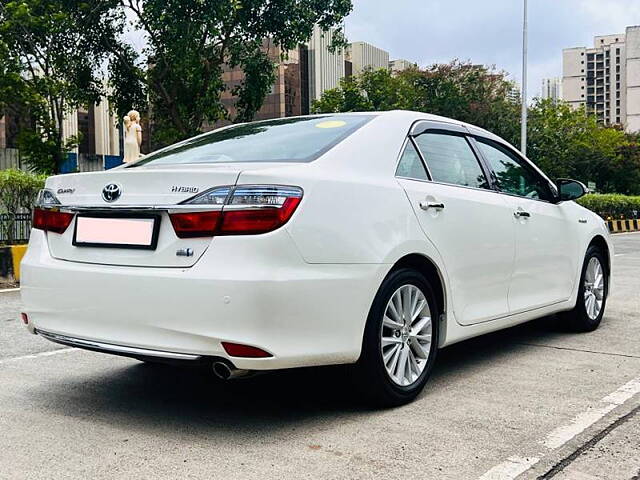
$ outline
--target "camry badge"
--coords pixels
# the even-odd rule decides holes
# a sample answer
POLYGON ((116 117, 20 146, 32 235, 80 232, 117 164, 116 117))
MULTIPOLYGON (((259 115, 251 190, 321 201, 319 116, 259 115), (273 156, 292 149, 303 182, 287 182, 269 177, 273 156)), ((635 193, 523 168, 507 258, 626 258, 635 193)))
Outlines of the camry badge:
POLYGON ((102 191, 102 198, 107 202, 113 202, 120 198, 122 193, 122 189, 118 184, 113 183, 105 186, 102 191))

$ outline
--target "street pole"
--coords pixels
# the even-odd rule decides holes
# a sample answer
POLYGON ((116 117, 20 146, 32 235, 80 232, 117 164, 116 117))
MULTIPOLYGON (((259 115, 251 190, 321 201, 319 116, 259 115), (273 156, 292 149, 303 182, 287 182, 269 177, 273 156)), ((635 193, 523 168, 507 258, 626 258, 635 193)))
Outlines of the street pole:
POLYGON ((526 157, 527 143, 527 67, 527 0, 524 0, 523 29, 523 47, 522 70, 521 100, 522 104, 521 121, 521 153, 526 157))

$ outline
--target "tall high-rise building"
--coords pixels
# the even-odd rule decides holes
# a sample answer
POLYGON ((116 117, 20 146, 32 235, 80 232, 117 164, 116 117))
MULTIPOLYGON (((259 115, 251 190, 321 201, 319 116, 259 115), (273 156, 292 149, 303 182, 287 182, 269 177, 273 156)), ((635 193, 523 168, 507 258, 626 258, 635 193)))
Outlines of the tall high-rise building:
POLYGON ((589 112, 593 112, 602 123, 623 125, 628 132, 640 132, 640 26, 629 26, 625 33, 594 37, 594 47, 577 47, 563 50, 562 98, 575 107, 585 107, 589 112))
POLYGON ((541 92, 540 99, 551 99, 555 104, 562 98, 561 91, 561 86, 562 82, 559 77, 555 77, 551 78, 542 78, 541 92))
POLYGON ((334 30, 322 31, 320 27, 316 26, 308 43, 308 47, 306 51, 306 59, 308 70, 309 100, 309 106, 315 100, 320 98, 323 92, 329 89, 336 88, 339 84, 340 80, 345 76, 345 56, 342 50, 329 51, 332 43, 334 30))
POLYGON ((389 68, 389 53, 386 51, 366 42, 358 41, 349 44, 347 51, 347 58, 352 64, 352 71, 353 75, 357 75, 361 73, 366 69, 372 69, 389 68))

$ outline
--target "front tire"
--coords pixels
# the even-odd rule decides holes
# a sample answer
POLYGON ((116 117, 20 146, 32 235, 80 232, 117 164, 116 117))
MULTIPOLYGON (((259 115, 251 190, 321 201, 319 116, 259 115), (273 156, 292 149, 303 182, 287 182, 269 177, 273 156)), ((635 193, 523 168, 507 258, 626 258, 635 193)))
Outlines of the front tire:
POLYGON ((372 304, 365 329, 361 356, 355 367, 355 379, 368 400, 379 406, 398 406, 412 401, 424 388, 436 360, 439 328, 439 313, 433 290, 428 280, 416 270, 405 268, 393 271, 383 282, 372 304))
POLYGON ((565 313, 564 317, 571 329, 580 332, 588 332, 596 330, 600 324, 604 314, 608 293, 608 285, 609 281, 605 258, 603 253, 597 246, 590 246, 587 251, 583 265, 576 304, 573 310, 565 313))

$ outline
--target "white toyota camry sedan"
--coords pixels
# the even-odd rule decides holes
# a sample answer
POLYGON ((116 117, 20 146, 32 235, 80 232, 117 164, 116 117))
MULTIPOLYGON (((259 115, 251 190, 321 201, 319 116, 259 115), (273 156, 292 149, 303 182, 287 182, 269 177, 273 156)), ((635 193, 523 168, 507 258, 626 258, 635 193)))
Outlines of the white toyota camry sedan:
POLYGON ((509 144, 485 130, 450 119, 415 112, 397 111, 306 116, 234 125, 192 138, 110 171, 49 177, 38 197, 29 249, 22 263, 23 320, 30 331, 57 343, 154 362, 173 361, 207 366, 224 379, 266 370, 348 363, 359 388, 379 404, 396 405, 412 400, 425 385, 440 348, 472 337, 552 314, 580 332, 597 328, 605 312, 613 252, 604 220, 572 201, 587 191, 582 183, 564 179, 553 182, 509 144))

